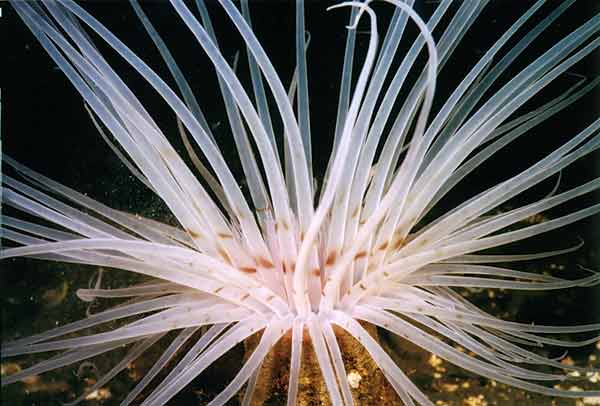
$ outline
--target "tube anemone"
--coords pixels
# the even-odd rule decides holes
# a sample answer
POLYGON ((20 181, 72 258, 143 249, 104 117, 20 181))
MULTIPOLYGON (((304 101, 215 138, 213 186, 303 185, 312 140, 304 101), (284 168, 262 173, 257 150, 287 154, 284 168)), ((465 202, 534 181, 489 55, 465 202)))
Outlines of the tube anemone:
MULTIPOLYGON (((585 119, 567 119, 593 95, 599 80, 586 72, 585 63, 598 55, 600 14, 591 13, 570 28, 575 1, 550 5, 535 1, 509 17, 486 8, 487 2, 438 2, 426 11, 412 1, 344 2, 330 5, 331 20, 347 25, 346 40, 326 38, 309 17, 318 10, 296 1, 287 48, 296 56, 288 66, 263 48, 260 23, 272 10, 253 11, 247 1, 222 0, 216 5, 176 0, 159 8, 131 1, 133 13, 123 22, 144 35, 144 41, 131 47, 89 11, 71 0, 14 3, 13 9, 83 100, 82 114, 126 168, 136 186, 110 185, 107 195, 133 187, 142 198, 118 197, 114 208, 92 198, 111 181, 96 182, 83 193, 3 155, 2 200, 3 280, 21 257, 53 261, 75 269, 93 266, 101 275, 76 293, 81 300, 94 305, 83 320, 64 322, 42 332, 21 325, 10 329, 2 348, 4 386, 66 366, 92 365, 98 371, 85 390, 70 397, 71 405, 94 397, 125 369, 136 375, 134 388, 120 397, 121 404, 163 405, 244 345, 243 362, 208 403, 219 406, 237 398, 243 405, 271 402, 334 404, 431 404, 443 395, 417 386, 397 350, 430 352, 435 365, 441 361, 504 385, 546 397, 584 398, 600 396, 593 379, 568 386, 562 380, 599 374, 593 366, 572 365, 557 350, 599 345, 600 319, 577 320, 577 315, 532 315, 539 319, 525 321, 518 312, 499 312, 476 294, 482 290, 489 298, 519 291, 556 292, 585 287, 595 306, 600 278, 583 254, 568 275, 530 266, 531 261, 560 258, 583 246, 567 226, 581 224, 600 211, 595 197, 600 180, 581 170, 600 145, 600 121, 592 108, 585 119), (312 92, 328 83, 315 67, 335 64, 338 84, 327 108, 312 92), (493 15, 504 22, 497 34, 480 42, 480 25, 493 15), (322 40, 337 44, 331 60, 312 57, 322 40), (167 28, 154 24, 166 8, 178 24, 167 28), (192 43, 194 58, 181 60, 180 36, 192 43), (548 44, 548 32, 561 23, 570 29, 548 44), (480 48, 479 56, 469 59, 470 41, 480 48), (11 360, 18 356, 32 357, 22 365, 11 360), (149 363, 138 375, 132 364, 149 363), (143 200, 134 211, 128 200, 143 200), (52 353, 41 361, 36 354, 52 353)), ((44 299, 52 306, 64 299, 68 285, 44 299)), ((66 120, 62 131, 72 132, 66 120)))

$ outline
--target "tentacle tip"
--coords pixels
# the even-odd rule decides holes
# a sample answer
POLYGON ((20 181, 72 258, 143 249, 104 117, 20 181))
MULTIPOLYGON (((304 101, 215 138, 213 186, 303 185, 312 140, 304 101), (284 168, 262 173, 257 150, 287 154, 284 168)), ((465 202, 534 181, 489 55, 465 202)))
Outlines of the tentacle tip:
POLYGON ((94 300, 94 296, 87 295, 82 289, 78 289, 76 292, 76 296, 81 300, 85 302, 93 302, 94 300))
POLYGON ((370 6, 368 6, 371 0, 367 0, 363 3, 359 3, 355 1, 350 1, 344 2, 330 6, 325 10, 330 11, 334 9, 345 7, 355 7, 360 8, 359 12, 355 17, 354 22, 351 24, 346 26, 347 29, 352 30, 357 28, 359 22, 361 17, 364 12, 370 6))
POLYGON ((581 80, 586 81, 590 78, 588 76, 578 73, 570 71, 565 71, 564 75, 572 76, 576 78, 583 79, 581 80))
MULTIPOLYGON (((600 275, 600 272, 596 270, 586 267, 581 264, 577 264, 577 267, 582 270, 590 273, 593 275, 600 275)), ((593 281, 592 284, 594 283, 593 281)))
POLYGON ((307 47, 311 40, 311 35, 310 31, 306 30, 305 31, 305 43, 307 47))

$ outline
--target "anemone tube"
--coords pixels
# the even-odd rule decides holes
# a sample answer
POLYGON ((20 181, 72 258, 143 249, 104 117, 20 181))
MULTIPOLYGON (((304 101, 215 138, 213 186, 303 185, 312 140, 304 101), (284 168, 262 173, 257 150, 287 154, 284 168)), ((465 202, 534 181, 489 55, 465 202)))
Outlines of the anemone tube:
MULTIPOLYGON (((209 366, 240 343, 255 336, 256 344, 231 382, 209 404, 224 405, 246 385, 242 404, 250 404, 263 363, 280 340, 288 338, 290 359, 287 405, 297 404, 299 371, 310 341, 331 404, 351 405, 358 399, 348 380, 339 334, 350 335, 377 366, 404 404, 433 405, 367 330, 371 325, 399 336, 468 371, 530 392, 563 397, 600 396, 599 390, 573 392, 548 386, 545 382, 566 379, 565 371, 596 372, 588 368, 561 364, 528 348, 544 344, 567 347, 584 346, 599 340, 598 335, 571 342, 548 335, 599 332, 600 324, 557 326, 504 321, 481 310, 452 290, 463 287, 540 291, 597 285, 600 273, 572 280, 491 265, 555 256, 580 247, 530 254, 487 254, 480 251, 503 246, 563 227, 598 213, 598 203, 538 223, 526 224, 526 219, 599 189, 600 177, 561 192, 559 187, 543 198, 498 213, 493 210, 556 174, 600 147, 599 118, 531 166, 429 220, 436 204, 500 150, 595 89, 599 79, 584 79, 536 109, 522 114, 524 104, 600 46, 600 15, 593 16, 500 86, 497 82, 523 51, 575 2, 567 0, 541 20, 530 23, 545 1, 537 1, 488 49, 438 109, 434 107, 437 77, 487 2, 440 2, 427 22, 413 8, 413 1, 385 0, 393 14, 380 46, 378 17, 371 2, 348 1, 330 7, 351 9, 332 151, 322 183, 315 179, 308 90, 307 37, 303 1, 296 2, 295 73, 287 90, 252 29, 248 0, 242 0, 240 10, 229 0, 218 1, 246 45, 253 94, 249 94, 219 46, 207 7, 199 0, 194 13, 182 0, 170 0, 173 8, 213 64, 248 191, 244 194, 185 76, 137 0, 130 2, 177 85, 177 92, 93 16, 74 1, 12 2, 14 9, 81 96, 97 129, 138 180, 158 195, 178 221, 177 227, 112 209, 5 156, 2 160, 14 175, 2 175, 2 203, 39 218, 44 225, 4 215, 2 259, 25 257, 122 269, 149 277, 146 283, 115 289, 96 287, 77 291, 82 300, 131 299, 104 311, 39 334, 2 343, 2 358, 62 350, 58 355, 2 379, 2 386, 129 345, 128 353, 89 390, 98 389, 173 330, 179 332, 148 372, 122 402, 129 405, 146 389, 142 405, 164 405, 209 366), (172 109, 194 170, 185 163, 152 117, 91 41, 94 35, 124 59, 172 109), (358 24, 368 27, 368 45, 358 72, 353 72, 358 24), (149 390, 150 384, 186 343, 190 345, 167 376, 149 390), (419 34, 403 56, 399 47, 407 25, 415 24, 419 34), (91 334, 72 334, 137 315, 118 328, 91 334), (485 100, 480 100, 493 85, 498 89, 485 100), (413 84, 408 79, 412 68, 419 74, 413 84), (516 32, 533 25, 519 40, 516 32), (555 372, 543 372, 535 366, 548 366, 555 372), (449 341, 470 351, 461 353, 449 341), (202 330, 199 340, 189 343, 202 330)), ((82 402, 87 392, 71 403, 82 402)))

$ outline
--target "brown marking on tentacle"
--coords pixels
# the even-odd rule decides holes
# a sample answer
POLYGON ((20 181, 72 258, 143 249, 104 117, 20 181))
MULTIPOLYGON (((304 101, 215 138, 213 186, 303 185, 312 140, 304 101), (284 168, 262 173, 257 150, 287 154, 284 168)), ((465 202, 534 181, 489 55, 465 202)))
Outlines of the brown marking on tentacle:
POLYGON ((228 254, 223 248, 219 247, 217 247, 217 251, 219 254, 223 259, 226 262, 230 265, 232 265, 232 263, 230 258, 228 254))
POLYGON ((393 244, 392 249, 397 250, 404 246, 405 242, 403 239, 397 239, 393 244))
POLYGON ((265 258, 261 257, 257 257, 256 260, 256 261, 260 267, 267 268, 274 268, 274 264, 269 260, 265 258))
POLYGON ((367 252, 363 250, 363 251, 358 252, 354 257, 354 260, 359 260, 357 259, 363 258, 367 256, 367 252))
POLYGON ((327 266, 331 266, 334 264, 337 257, 337 251, 333 251, 331 252, 330 252, 326 259, 325 264, 327 266))
POLYGON ((187 233, 189 234, 192 239, 197 239, 202 237, 202 235, 200 233, 195 231, 191 229, 186 229, 187 233))

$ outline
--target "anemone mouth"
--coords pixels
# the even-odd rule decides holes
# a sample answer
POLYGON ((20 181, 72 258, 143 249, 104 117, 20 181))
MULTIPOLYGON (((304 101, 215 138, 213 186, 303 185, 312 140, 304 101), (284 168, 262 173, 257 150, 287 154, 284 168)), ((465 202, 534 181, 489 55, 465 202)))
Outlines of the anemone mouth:
MULTIPOLYGON (((474 22, 485 18, 484 3, 434 4, 430 13, 414 10, 410 2, 350 2, 334 5, 354 10, 342 17, 349 28, 342 64, 338 111, 329 111, 332 152, 328 163, 318 166, 321 138, 315 135, 316 100, 308 98, 313 80, 307 64, 323 36, 306 34, 305 7, 297 1, 292 33, 297 58, 288 75, 274 69, 274 60, 256 38, 246 1, 239 8, 225 0, 215 8, 173 0, 172 8, 186 36, 199 45, 218 74, 213 86, 225 102, 221 120, 213 121, 195 97, 206 96, 178 66, 167 48, 145 16, 152 8, 132 2, 134 12, 154 42, 160 67, 141 59, 83 8, 72 2, 15 3, 13 7, 82 96, 94 127, 144 189, 142 210, 130 210, 137 197, 125 197, 118 211, 5 157, 2 197, 10 212, 3 219, 3 265, 21 256, 103 267, 102 275, 76 294, 82 301, 119 303, 42 333, 3 343, 3 357, 64 351, 2 379, 2 385, 127 347, 121 358, 104 367, 85 391, 69 395, 74 404, 103 389, 112 378, 160 346, 160 353, 122 402, 148 404, 165 404, 197 377, 210 377, 219 361, 245 344, 246 354, 209 404, 224 404, 237 397, 242 404, 264 403, 273 391, 282 392, 288 403, 373 404, 375 397, 394 403, 431 405, 437 394, 425 394, 385 341, 394 336, 435 355, 434 363, 452 364, 500 383, 547 396, 599 396, 591 384, 576 393, 547 383, 598 371, 559 362, 559 354, 542 354, 530 348, 543 345, 576 349, 597 342, 598 320, 563 323, 550 316, 536 325, 464 298, 474 292, 532 291, 545 292, 598 286, 600 274, 585 270, 568 276, 535 272, 518 264, 572 253, 582 247, 573 236, 561 244, 529 249, 521 243, 585 219, 600 211, 590 196, 600 187, 600 181, 578 171, 571 185, 562 178, 600 146, 596 113, 588 120, 559 127, 566 137, 550 141, 557 128, 551 120, 594 95, 599 79, 571 74, 598 51, 598 16, 579 20, 551 45, 527 58, 524 51, 575 6, 571 0, 551 9, 540 2, 525 5, 475 59, 444 93, 443 75, 462 61, 456 50, 462 38, 477 39, 474 22), (232 58, 213 24, 223 18, 239 36, 249 59, 247 84, 238 57, 232 58), (144 105, 117 69, 124 61, 143 79, 160 106, 144 105), (125 280, 117 288, 106 283, 118 269, 143 276, 140 280, 125 280), (519 143, 545 123, 543 142, 519 143), (311 395, 306 380, 318 381, 319 391, 311 395), (166 136, 175 121, 181 139, 166 136), (551 83, 562 80, 567 86, 553 94, 551 83), (405 50, 398 42, 405 33, 411 38, 405 50), (115 52, 119 59, 107 62, 102 54, 115 52), (523 157, 504 151, 525 149, 523 157), (515 253, 503 248, 518 243, 515 253), (480 176, 482 184, 465 181, 480 176), (378 370, 367 379, 365 369, 378 370), (541 94, 540 104, 529 100, 541 94)), ((41 296, 45 314, 65 298, 69 286, 63 283, 41 296)), ((111 185, 103 194, 115 195, 111 185)))

